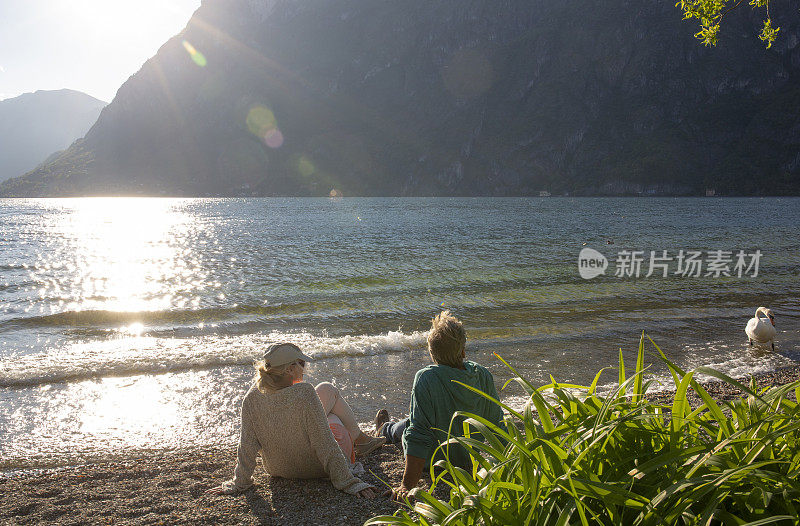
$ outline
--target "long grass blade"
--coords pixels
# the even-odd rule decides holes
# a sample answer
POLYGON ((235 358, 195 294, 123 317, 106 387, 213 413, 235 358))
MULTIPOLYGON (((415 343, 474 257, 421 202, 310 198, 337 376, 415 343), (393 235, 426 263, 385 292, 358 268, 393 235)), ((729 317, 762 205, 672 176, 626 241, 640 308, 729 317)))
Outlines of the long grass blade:
POLYGON ((640 401, 643 393, 642 384, 642 380, 644 369, 644 342, 645 334, 643 330, 640 340, 638 350, 636 366, 635 370, 636 378, 634 385, 633 396, 632 400, 635 405, 640 401))

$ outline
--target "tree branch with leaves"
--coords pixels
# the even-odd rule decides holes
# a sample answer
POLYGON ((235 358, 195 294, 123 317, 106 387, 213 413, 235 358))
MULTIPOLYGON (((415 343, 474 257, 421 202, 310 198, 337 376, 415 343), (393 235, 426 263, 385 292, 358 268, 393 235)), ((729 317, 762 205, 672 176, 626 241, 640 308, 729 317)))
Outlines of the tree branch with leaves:
MULTIPOLYGON (((741 5, 744 0, 681 0, 676 4, 682 11, 685 19, 697 19, 700 24, 700 31, 693 35, 706 45, 716 46, 720 27, 723 20, 728 13, 741 5)), ((770 15, 770 0, 749 0, 749 5, 754 9, 763 9, 765 15, 763 26, 758 38, 764 42, 767 48, 771 47, 780 29, 779 27, 772 27, 772 21, 770 15)))

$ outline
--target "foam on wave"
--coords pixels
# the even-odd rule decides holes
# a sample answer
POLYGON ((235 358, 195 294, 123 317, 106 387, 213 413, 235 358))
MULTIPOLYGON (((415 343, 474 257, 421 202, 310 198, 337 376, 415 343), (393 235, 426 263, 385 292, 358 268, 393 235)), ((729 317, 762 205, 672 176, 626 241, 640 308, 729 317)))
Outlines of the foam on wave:
POLYGON ((418 331, 406 333, 399 330, 375 335, 350 335, 335 337, 314 335, 306 332, 286 333, 275 331, 268 334, 255 334, 239 337, 224 337, 214 336, 186 339, 143 337, 114 339, 99 342, 81 343, 26 356, 19 356, 0 361, 0 387, 20 387, 68 381, 75 381, 112 376, 127 376, 139 374, 152 374, 252 364, 270 342, 289 341, 298 344, 306 353, 319 360, 345 356, 375 355, 406 351, 424 345, 427 333, 418 331))

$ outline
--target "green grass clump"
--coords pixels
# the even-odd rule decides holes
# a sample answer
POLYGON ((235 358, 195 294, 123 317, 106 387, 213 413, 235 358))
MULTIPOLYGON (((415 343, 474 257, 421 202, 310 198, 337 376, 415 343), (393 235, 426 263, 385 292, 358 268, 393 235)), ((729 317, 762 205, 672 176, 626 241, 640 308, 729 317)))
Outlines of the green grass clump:
POLYGON ((687 373, 669 361, 661 350, 651 341, 672 374, 676 390, 670 406, 649 401, 647 391, 653 381, 645 378, 643 333, 634 374, 628 378, 620 351, 618 384, 606 397, 595 392, 602 370, 588 387, 553 382, 537 389, 504 361, 516 376, 512 380, 523 386, 530 398, 522 413, 494 400, 510 413, 503 430, 478 416, 464 412, 464 437, 453 437, 439 447, 446 449, 449 444, 460 443, 471 454, 472 468, 467 471, 442 460, 430 469, 434 486, 428 491, 417 489, 411 510, 400 509, 394 516, 372 517, 365 525, 391 524, 516 525, 603 525, 722 524, 726 525, 797 524, 800 505, 800 441, 800 409, 787 395, 800 395, 800 381, 768 389, 746 386, 717 371, 703 367, 687 373), (717 402, 693 379, 700 372, 739 388, 746 396, 731 402, 717 402), (449 500, 435 498, 437 484, 450 486, 449 500), (690 389, 698 395, 701 405, 693 409, 686 399, 690 389), (475 440, 478 431, 487 441, 475 440))

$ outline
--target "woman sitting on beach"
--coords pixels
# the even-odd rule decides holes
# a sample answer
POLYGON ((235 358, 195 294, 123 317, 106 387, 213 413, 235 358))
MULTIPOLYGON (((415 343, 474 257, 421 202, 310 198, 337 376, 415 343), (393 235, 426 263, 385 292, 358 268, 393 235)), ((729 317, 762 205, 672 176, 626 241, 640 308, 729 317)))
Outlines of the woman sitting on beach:
POLYGON ((311 384, 302 382, 305 364, 310 359, 294 344, 280 343, 269 346, 262 362, 256 364, 257 371, 255 383, 245 396, 242 404, 241 433, 234 478, 207 492, 214 494, 236 494, 249 488, 253 483, 252 475, 255 467, 257 454, 261 454, 264 468, 270 475, 288 478, 329 478, 336 489, 367 498, 377 496, 374 487, 355 477, 350 470, 356 454, 365 455, 384 444, 384 437, 369 437, 360 431, 352 411, 335 386, 329 383, 321 383, 315 389, 311 384))

